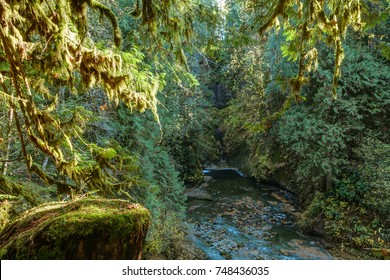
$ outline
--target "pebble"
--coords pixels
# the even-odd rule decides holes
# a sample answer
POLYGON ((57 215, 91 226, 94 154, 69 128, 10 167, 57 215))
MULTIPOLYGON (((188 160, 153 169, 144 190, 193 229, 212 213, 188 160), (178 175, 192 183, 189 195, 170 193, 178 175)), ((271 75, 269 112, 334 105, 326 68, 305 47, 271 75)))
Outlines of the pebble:
MULTIPOLYGON (((272 231, 273 224, 294 225, 291 212, 284 213, 285 210, 280 202, 268 202, 272 205, 264 206, 263 202, 254 200, 256 199, 249 197, 243 198, 237 201, 222 197, 216 200, 216 214, 215 216, 210 212, 204 216, 205 222, 194 222, 194 235, 203 239, 210 244, 210 247, 218 251, 220 255, 227 259, 231 259, 238 256, 244 257, 245 256, 252 259, 264 259, 262 255, 267 254, 259 246, 274 244, 274 238, 279 234, 272 231), (235 229, 232 232, 231 228, 235 229)), ((274 252, 278 255, 282 254, 289 257, 293 252, 289 249, 281 249, 274 252)), ((318 245, 314 240, 308 243, 312 246, 318 245)), ((293 246, 298 246, 294 242, 293 246)))

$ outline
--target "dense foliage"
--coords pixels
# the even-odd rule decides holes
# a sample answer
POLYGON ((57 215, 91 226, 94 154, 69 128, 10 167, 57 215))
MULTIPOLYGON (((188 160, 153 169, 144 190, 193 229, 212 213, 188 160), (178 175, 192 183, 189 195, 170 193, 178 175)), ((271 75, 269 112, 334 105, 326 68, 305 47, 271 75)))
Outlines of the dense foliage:
POLYGON ((303 211, 302 229, 320 234, 342 246, 375 249, 388 246, 389 235, 383 230, 390 227, 389 166, 390 73, 389 54, 389 1, 351 0, 346 1, 326 0, 221 1, 93 0, 74 1, 0 0, 0 207, 0 228, 23 210, 51 200, 71 200, 90 195, 120 198, 143 204, 151 212, 152 220, 145 250, 147 258, 175 258, 183 256, 185 207, 184 187, 202 183, 202 169, 207 165, 220 163, 220 152, 230 164, 241 168, 257 179, 274 181, 301 197, 303 211), (224 90, 234 97, 226 108, 212 103, 224 90))
POLYGON ((231 156, 258 179, 275 181, 300 196, 305 213, 301 224, 304 230, 315 232, 346 247, 365 248, 380 248, 388 245, 389 237, 385 229, 389 228, 389 156, 388 143, 390 88, 390 64, 380 42, 369 40, 382 34, 383 38, 388 38, 388 17, 381 24, 366 30, 363 34, 351 32, 346 36, 343 45, 343 63, 340 68, 343 74, 338 82, 337 92, 338 98, 334 99, 331 93, 334 89, 334 56, 325 43, 313 43, 319 58, 317 69, 308 76, 307 84, 301 89, 300 96, 303 101, 298 104, 290 101, 290 93, 294 91, 287 82, 295 75, 296 69, 301 67, 295 56, 295 51, 287 48, 282 43, 291 39, 291 29, 282 27, 259 40, 268 42, 261 48, 255 43, 247 44, 239 49, 230 50, 226 74, 237 97, 224 112, 226 116, 225 126, 228 141, 227 146, 231 156))
POLYGON ((0 10, 2 19, 0 56, 2 89, 0 106, 2 123, 0 139, 1 151, 1 226, 22 210, 49 200, 66 200, 91 195, 125 198, 145 204, 152 214, 153 222, 148 234, 146 256, 164 253, 165 257, 174 258, 180 254, 180 244, 183 240, 184 197, 183 182, 194 183, 201 178, 201 164, 211 152, 213 134, 206 132, 212 125, 206 111, 210 106, 203 96, 207 89, 201 87, 193 75, 188 73, 189 62, 183 53, 192 33, 192 22, 197 14, 212 15, 190 1, 42 1, 2 1, 0 10), (158 91, 163 92, 158 103, 156 96, 158 91))

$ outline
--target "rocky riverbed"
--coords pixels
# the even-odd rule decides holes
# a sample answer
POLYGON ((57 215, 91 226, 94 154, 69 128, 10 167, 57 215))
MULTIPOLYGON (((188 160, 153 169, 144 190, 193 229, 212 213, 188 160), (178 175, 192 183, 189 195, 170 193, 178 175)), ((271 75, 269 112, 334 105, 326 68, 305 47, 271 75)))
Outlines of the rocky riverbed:
POLYGON ((196 247, 202 250, 209 259, 321 259, 334 259, 322 246, 319 241, 313 237, 304 236, 298 232, 295 223, 299 213, 290 202, 291 198, 288 193, 278 192, 273 186, 260 185, 233 170, 225 169, 220 172, 213 170, 207 173, 208 177, 205 184, 198 188, 189 190, 187 194, 188 198, 188 222, 190 229, 190 236, 196 247))

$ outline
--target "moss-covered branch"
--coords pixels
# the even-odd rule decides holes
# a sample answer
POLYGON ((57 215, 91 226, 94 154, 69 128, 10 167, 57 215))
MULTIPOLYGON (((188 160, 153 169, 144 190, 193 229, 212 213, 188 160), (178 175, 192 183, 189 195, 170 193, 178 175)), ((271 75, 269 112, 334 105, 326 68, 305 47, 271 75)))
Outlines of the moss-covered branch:
POLYGON ((87 0, 86 2, 91 8, 96 9, 100 11, 102 15, 106 16, 110 21, 112 25, 114 34, 114 40, 116 47, 120 47, 122 39, 121 33, 116 16, 115 15, 112 11, 111 9, 106 6, 95 0, 87 0))
POLYGON ((332 87, 333 97, 337 97, 338 80, 341 78, 341 66, 344 56, 343 41, 349 26, 359 31, 365 24, 361 22, 362 4, 360 0, 337 1, 309 0, 278 0, 273 2, 267 16, 263 16, 264 10, 263 6, 257 9, 254 16, 260 18, 260 23, 259 32, 262 33, 271 27, 279 24, 278 18, 282 19, 283 30, 287 37, 286 44, 291 46, 285 48, 284 55, 295 58, 299 56, 298 74, 291 81, 292 93, 297 101, 300 97, 300 92, 303 85, 307 80, 306 74, 311 71, 309 66, 318 57, 305 57, 306 52, 305 47, 310 48, 314 48, 318 42, 323 41, 334 46, 334 51, 335 57, 332 87))
MULTIPOLYGON (((92 150, 86 158, 86 163, 77 161, 78 154, 73 150, 73 143, 82 134, 83 118, 72 118, 72 122, 64 121, 59 105, 56 87, 67 87, 71 93, 76 93, 76 86, 84 92, 91 87, 103 88, 109 100, 115 104, 123 103, 142 112, 150 108, 158 120, 156 95, 159 85, 158 77, 144 69, 138 52, 125 54, 120 52, 121 36, 117 19, 110 8, 95 0, 70 0, 48 1, 22 0, 16 4, 12 1, 0 1, 0 15, 2 27, 0 31, 0 56, 10 71, 2 74, 7 83, 2 83, 3 90, 10 100, 9 107, 15 114, 13 125, 18 134, 22 154, 29 171, 38 175, 44 182, 67 188, 76 186, 58 180, 41 168, 37 162, 42 154, 53 160, 57 172, 67 177, 69 181, 88 185, 93 189, 101 187, 107 190, 114 185, 115 179, 109 174, 115 166, 108 161, 97 162, 95 155, 97 148, 91 149, 82 141, 85 150, 92 150), (99 12, 111 22, 116 49, 98 49, 91 38, 87 38, 88 8, 99 12), (99 175, 91 180, 93 171, 99 175), (99 173, 92 168, 103 169, 99 173)), ((69 106, 69 110, 77 111, 76 106, 69 106)))

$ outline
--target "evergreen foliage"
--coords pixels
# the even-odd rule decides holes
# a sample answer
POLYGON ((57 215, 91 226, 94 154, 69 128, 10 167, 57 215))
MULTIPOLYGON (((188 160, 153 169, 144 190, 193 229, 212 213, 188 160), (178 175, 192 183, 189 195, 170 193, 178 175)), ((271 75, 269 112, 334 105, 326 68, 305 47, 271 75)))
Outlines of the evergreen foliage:
POLYGON ((377 7, 381 12, 377 14, 385 13, 384 8, 380 2, 355 0, 345 1, 335 1, 331 0, 327 1, 307 0, 300 1, 294 0, 289 1, 279 0, 272 1, 242 1, 244 8, 247 12, 252 14, 252 20, 248 25, 250 29, 255 30, 262 34, 271 27, 282 30, 285 36, 285 41, 281 48, 284 55, 292 61, 296 61, 298 65, 296 76, 290 79, 292 95, 297 102, 301 100, 300 93, 303 85, 307 83, 309 78, 308 74, 313 70, 315 70, 318 63, 318 55, 317 44, 321 41, 333 46, 334 52, 334 66, 332 82, 332 86, 333 98, 336 98, 337 94, 338 81, 341 76, 341 64, 345 56, 345 51, 343 45, 348 28, 352 27, 355 31, 364 29, 365 22, 362 19, 362 14, 369 13, 373 6, 377 7))
MULTIPOLYGON (((33 205, 37 202, 19 181, 25 178, 30 188, 34 183, 55 186, 59 194, 66 193, 61 199, 73 199, 81 193, 94 193, 97 189, 100 195, 120 197, 144 203, 152 212, 153 222, 148 239, 148 252, 152 254, 168 252, 173 247, 175 238, 183 239, 181 224, 184 215, 183 185, 176 170, 176 165, 164 147, 160 145, 162 134, 157 108, 156 92, 162 89, 164 77, 157 74, 175 63, 167 63, 163 58, 167 54, 182 65, 187 63, 182 48, 191 35, 191 22, 190 13, 194 7, 191 1, 135 1, 131 3, 123 1, 1 1, 2 30, 0 57, 2 91, 0 108, 5 125, 1 127, 1 137, 2 174, 12 177, 2 176, 1 192, 6 200, 2 205, 2 223, 9 218, 5 203, 11 199, 10 195, 21 196, 33 205), (151 113, 146 117, 131 115, 121 104, 141 112, 150 109, 151 113), (161 54, 166 65, 154 59, 156 52, 161 54), (125 43, 123 47, 120 27, 124 30, 125 43), (118 13, 123 9, 132 9, 129 14, 118 13), (26 161, 26 168, 20 165, 21 160, 26 161), (126 27, 132 25, 132 32, 126 27), (146 42, 150 48, 144 48, 146 42), (144 64, 147 59, 150 65, 144 64)), ((55 199, 53 193, 49 200, 55 199)), ((178 72, 184 72, 177 66, 178 72)))
POLYGON ((0 7, 0 228, 23 210, 51 200, 73 200, 85 195, 120 198, 145 205, 152 218, 145 249, 145 258, 177 258, 182 252, 181 245, 185 242, 185 187, 202 183, 204 167, 218 161, 218 145, 222 145, 228 161, 259 180, 271 180, 299 195, 305 212, 300 226, 307 231, 318 231, 334 243, 359 248, 389 248, 386 230, 390 226, 389 167, 390 72, 389 57, 389 1, 353 0, 275 0, 269 1, 159 0, 22 0, 2 0, 0 7), (218 110, 212 107, 212 88, 215 83, 229 89, 234 97, 227 108, 218 110), (224 141, 215 139, 217 128, 224 132, 224 141))
MULTIPOLYGON (((227 74, 227 79, 231 80, 237 97, 225 111, 228 145, 231 157, 236 157, 245 151, 245 159, 242 163, 252 175, 259 179, 276 181, 300 196, 307 210, 302 221, 302 227, 309 231, 318 228, 318 221, 324 225, 322 234, 342 247, 369 248, 388 247, 387 237, 378 238, 377 234, 380 229, 388 228, 388 182, 387 170, 389 154, 387 150, 388 143, 389 111, 389 63, 381 50, 380 44, 373 45, 371 41, 367 40, 368 35, 350 32, 343 41, 344 61, 340 69, 344 74, 338 81, 338 99, 332 99, 334 75, 334 55, 330 53, 324 43, 318 42, 314 44, 319 58, 317 70, 308 76, 308 82, 300 91, 300 97, 304 102, 284 106, 290 95, 289 79, 294 78, 297 65, 293 61, 292 52, 287 52, 283 46, 279 51, 278 46, 289 40, 290 32, 284 25, 280 31, 270 34, 264 51, 254 44, 231 52, 227 74), (257 71, 252 74, 253 63, 248 61, 258 61, 257 71)), ((378 26, 366 32, 380 32, 387 24, 386 20, 378 26)))

